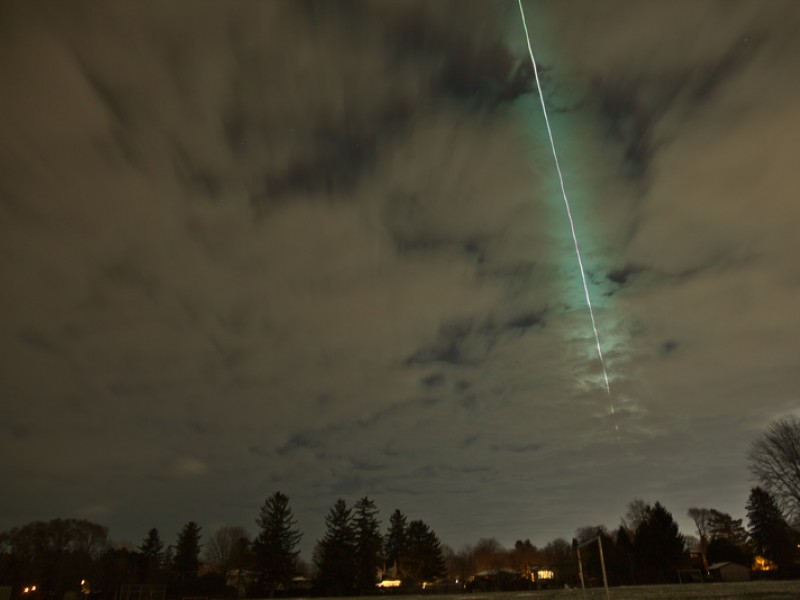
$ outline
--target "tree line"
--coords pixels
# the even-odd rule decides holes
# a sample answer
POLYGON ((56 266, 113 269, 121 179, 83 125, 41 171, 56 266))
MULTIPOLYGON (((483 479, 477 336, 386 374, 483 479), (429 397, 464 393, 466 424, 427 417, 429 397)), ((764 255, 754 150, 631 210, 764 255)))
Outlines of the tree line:
MULTIPOLYGON (((660 502, 630 501, 617 529, 609 530, 605 525, 578 527, 571 542, 559 537, 541 548, 520 539, 508 550, 492 537, 455 551, 442 544, 435 532, 422 520, 409 520, 399 509, 391 513, 386 531, 382 533, 377 507, 370 497, 359 498, 351 508, 343 498, 336 501, 325 516, 325 534, 316 543, 310 565, 300 558, 298 546, 302 538, 286 495, 278 490, 265 500, 256 519, 258 533, 252 539, 243 526, 227 526, 217 529, 202 543, 202 527, 192 520, 182 527, 174 544, 165 546, 157 528, 150 529, 136 549, 112 544, 107 527, 84 520, 62 519, 28 524, 0 533, 0 585, 11 585, 18 596, 26 589, 29 600, 61 599, 65 591, 112 598, 123 584, 140 583, 166 586, 168 596, 255 597, 296 594, 353 595, 374 593, 378 580, 392 580, 411 590, 443 580, 480 589, 530 585, 539 573, 548 573, 560 584, 577 584, 577 548, 592 539, 601 539, 609 585, 674 582, 680 569, 704 569, 716 562, 731 561, 777 576, 800 576, 800 418, 776 420, 752 445, 749 455, 751 472, 761 485, 752 488, 745 507, 747 522, 713 508, 695 507, 688 509, 697 534, 682 535, 671 513, 660 502)), ((584 574, 589 581, 600 581, 598 549, 593 543, 582 550, 584 574)))
POLYGON ((342 596, 374 593, 378 579, 384 571, 407 587, 417 587, 428 581, 438 581, 446 576, 443 547, 436 533, 422 520, 410 520, 398 509, 391 514, 387 533, 381 533, 375 502, 368 497, 360 498, 351 509, 344 499, 337 500, 325 517, 326 533, 316 544, 311 566, 300 559, 298 546, 302 538, 286 495, 278 490, 266 499, 256 520, 259 532, 252 540, 243 526, 227 526, 217 529, 205 543, 205 564, 201 561, 202 539, 201 527, 194 521, 187 522, 179 531, 175 544, 166 547, 157 528, 151 528, 138 547, 131 549, 111 544, 106 526, 79 519, 57 519, 47 522, 35 522, 0 533, 0 585, 12 585, 19 592, 35 585, 37 589, 26 593, 29 599, 61 598, 65 592, 81 592, 85 595, 110 597, 125 584, 165 585, 168 596, 265 597, 300 592, 342 596))

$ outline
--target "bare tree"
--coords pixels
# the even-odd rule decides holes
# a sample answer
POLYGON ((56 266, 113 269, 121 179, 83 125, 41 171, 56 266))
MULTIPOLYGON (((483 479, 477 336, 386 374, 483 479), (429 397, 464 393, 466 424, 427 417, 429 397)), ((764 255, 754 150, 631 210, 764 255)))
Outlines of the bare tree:
POLYGON ((709 531, 711 519, 711 509, 691 507, 688 511, 688 515, 694 522, 697 530, 702 558, 705 565, 707 565, 707 553, 709 541, 709 531))
POLYGON ((218 571, 223 574, 233 567, 233 563, 236 563, 237 554, 240 550, 242 543, 249 544, 248 534, 242 526, 221 526, 212 534, 208 541, 206 548, 206 557, 209 562, 217 566, 218 571))
POLYGON ((800 418, 792 416, 774 421, 768 430, 755 440, 748 454, 751 472, 763 486, 773 494, 784 511, 795 523, 800 522, 800 418))
POLYGON ((508 553, 499 541, 494 538, 481 538, 472 549, 471 555, 476 571, 483 571, 493 569, 500 569, 508 566, 508 553))
POLYGON ((649 506, 643 499, 634 499, 627 504, 625 515, 621 518, 621 523, 632 539, 640 525, 646 521, 648 517, 649 506))

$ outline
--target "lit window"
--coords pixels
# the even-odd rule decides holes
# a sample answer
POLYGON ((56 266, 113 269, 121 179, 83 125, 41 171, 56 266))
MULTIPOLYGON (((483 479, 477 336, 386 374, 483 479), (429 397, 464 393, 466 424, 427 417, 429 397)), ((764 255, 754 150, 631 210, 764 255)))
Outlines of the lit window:
POLYGON ((547 580, 554 579, 554 571, 547 569, 541 569, 536 572, 536 578, 540 580, 547 580))

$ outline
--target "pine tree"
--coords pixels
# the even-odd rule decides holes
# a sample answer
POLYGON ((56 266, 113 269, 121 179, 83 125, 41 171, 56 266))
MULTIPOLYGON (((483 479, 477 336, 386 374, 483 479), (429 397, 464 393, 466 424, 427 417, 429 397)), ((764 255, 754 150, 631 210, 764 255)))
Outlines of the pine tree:
POLYGON ((731 544, 744 550, 748 544, 748 535, 742 523, 742 519, 734 519, 731 515, 714 509, 710 509, 708 527, 711 540, 722 538, 727 539, 731 544))
POLYGON ((200 564, 199 557, 200 551, 201 527, 195 522, 191 521, 186 523, 179 533, 175 550, 174 565, 174 569, 181 583, 189 583, 196 579, 200 564))
POLYGON ((377 571, 382 566, 382 538, 380 532, 380 525, 376 516, 378 511, 373 500, 363 497, 355 505, 355 513, 353 521, 355 532, 356 589, 362 593, 374 592, 375 588, 377 571))
POLYGON ((446 573, 444 558, 440 541, 434 532, 422 520, 416 520, 409 523, 406 533, 406 552, 405 557, 401 556, 409 583, 417 585, 427 582, 433 582, 443 577, 446 573))
POLYGON ((634 542, 634 551, 640 574, 645 582, 652 583, 668 582, 674 580, 684 549, 684 538, 680 535, 678 526, 671 514, 657 501, 654 506, 648 507, 645 520, 638 527, 634 542))
POLYGON ((355 588, 356 580, 356 533, 354 528, 351 510, 347 506, 343 499, 338 499, 325 518, 326 533, 322 541, 318 542, 315 553, 314 560, 317 571, 317 584, 321 592, 327 595, 334 595, 339 596, 352 594, 355 588))
POLYGON ((782 571, 792 567, 794 553, 790 530, 782 513, 773 495, 759 486, 751 489, 746 507, 750 537, 756 554, 764 557, 777 564, 782 571))
POLYGON ((394 568, 395 576, 400 579, 403 579, 405 571, 403 570, 402 559, 406 551, 407 539, 406 535, 407 527, 407 523, 406 516, 397 508, 392 514, 389 521, 389 529, 385 539, 384 548, 384 557, 387 570, 394 568))
POLYGON ((623 563, 623 567, 624 575, 622 579, 624 584, 631 584, 635 582, 634 556, 635 552, 630 531, 624 525, 620 525, 616 534, 615 545, 623 563))
POLYGON ((279 588, 288 586, 296 572, 296 561, 299 551, 296 549, 302 537, 300 531, 295 528, 296 522, 290 509, 288 496, 278 491, 265 500, 256 522, 261 530, 253 545, 257 575, 257 583, 262 593, 269 593, 271 598, 279 588))
POLYGON ((161 580, 162 576, 162 568, 164 561, 164 545, 156 528, 152 528, 138 549, 141 557, 141 579, 143 583, 155 583, 161 580))

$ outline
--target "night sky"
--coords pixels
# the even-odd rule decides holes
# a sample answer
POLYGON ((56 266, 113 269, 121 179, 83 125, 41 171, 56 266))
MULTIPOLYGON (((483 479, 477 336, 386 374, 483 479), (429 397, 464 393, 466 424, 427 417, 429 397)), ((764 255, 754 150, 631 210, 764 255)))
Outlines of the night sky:
POLYGON ((516 2, 0 2, 0 264, 1 530, 39 519, 76 516, 109 525, 111 538, 139 543, 154 526, 170 544, 181 524, 195 519, 207 534, 223 523, 255 530, 258 508, 277 489, 290 495, 307 559, 335 499, 375 498, 385 528, 392 509, 425 521, 453 548, 493 535, 506 546, 526 537, 538 546, 587 524, 615 526, 632 498, 663 502, 689 534, 688 507, 706 505, 742 518, 750 486, 745 452, 770 421, 800 408, 800 162, 800 2, 789 1, 525 1, 525 8, 581 247, 611 383, 611 413, 516 2))

